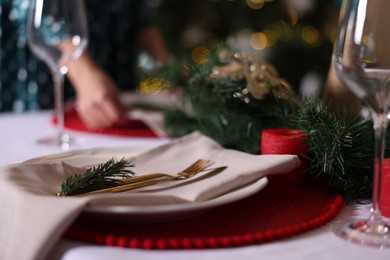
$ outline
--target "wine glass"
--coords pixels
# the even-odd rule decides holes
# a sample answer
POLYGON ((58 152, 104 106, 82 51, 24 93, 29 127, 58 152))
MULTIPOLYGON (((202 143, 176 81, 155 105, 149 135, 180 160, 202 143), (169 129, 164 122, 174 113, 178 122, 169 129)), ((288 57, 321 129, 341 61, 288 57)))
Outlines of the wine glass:
POLYGON ((55 110, 57 122, 57 135, 39 140, 38 143, 58 145, 64 150, 69 149, 70 144, 74 143, 76 139, 69 136, 64 130, 64 99, 63 95, 64 81, 65 76, 68 70, 66 63, 79 57, 87 46, 88 33, 85 9, 84 4, 82 0, 33 0, 30 7, 27 28, 27 34, 28 44, 32 51, 42 60, 47 64, 51 71, 54 83, 55 103, 55 110))
POLYGON ((356 243, 381 248, 390 247, 390 231, 387 218, 382 217, 380 203, 382 171, 384 154, 385 136, 388 120, 390 116, 390 36, 390 0, 344 0, 341 10, 339 28, 332 61, 337 75, 353 93, 357 95, 365 104, 369 110, 372 119, 375 136, 374 175, 372 205, 370 218, 363 220, 351 220, 337 223, 332 229, 338 236, 356 243))

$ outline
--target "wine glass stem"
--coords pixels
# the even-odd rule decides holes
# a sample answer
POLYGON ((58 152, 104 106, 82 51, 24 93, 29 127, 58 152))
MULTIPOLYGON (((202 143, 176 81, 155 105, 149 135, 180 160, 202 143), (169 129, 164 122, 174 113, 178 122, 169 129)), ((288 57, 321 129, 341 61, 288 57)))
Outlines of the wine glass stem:
POLYGON ((377 113, 373 113, 373 118, 375 137, 375 144, 374 167, 374 178, 373 187, 372 208, 371 221, 376 222, 383 222, 380 206, 381 190, 382 174, 384 154, 385 142, 385 137, 387 126, 388 121, 387 114, 383 113, 379 114, 377 113))
POLYGON ((60 71, 51 73, 53 74, 54 87, 55 101, 55 110, 57 121, 57 132, 59 144, 62 148, 64 143, 68 143, 69 139, 67 134, 65 134, 64 129, 64 114, 65 110, 64 103, 64 80, 65 74, 60 71))

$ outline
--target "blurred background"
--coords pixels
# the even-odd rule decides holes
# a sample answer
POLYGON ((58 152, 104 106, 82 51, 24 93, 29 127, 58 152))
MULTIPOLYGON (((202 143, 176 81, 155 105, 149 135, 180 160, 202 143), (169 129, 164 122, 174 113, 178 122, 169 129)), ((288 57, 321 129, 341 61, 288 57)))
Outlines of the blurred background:
MULTIPOLYGON (((304 96, 320 95, 328 73, 331 56, 333 42, 336 36, 337 24, 340 2, 335 0, 190 0, 148 0, 154 14, 155 20, 161 31, 167 46, 173 57, 179 58, 185 62, 189 61, 201 64, 207 61, 207 54, 212 47, 221 42, 227 42, 236 50, 260 57, 272 63, 279 72, 280 76, 284 78, 297 90, 304 96)), ((147 57, 141 57, 139 66, 147 68, 147 57)))

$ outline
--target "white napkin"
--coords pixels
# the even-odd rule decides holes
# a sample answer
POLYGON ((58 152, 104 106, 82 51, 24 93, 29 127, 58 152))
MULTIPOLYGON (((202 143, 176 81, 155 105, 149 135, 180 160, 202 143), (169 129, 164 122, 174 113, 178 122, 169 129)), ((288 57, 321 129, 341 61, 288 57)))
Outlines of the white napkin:
POLYGON ((41 162, 37 163, 27 162, 3 167, 0 172, 0 259, 42 259, 87 205, 156 205, 178 203, 186 203, 211 199, 243 186, 270 174, 286 173, 300 165, 299 159, 294 155, 253 155, 233 150, 225 149, 213 140, 198 133, 194 133, 136 156, 128 158, 134 162, 136 166, 133 170, 139 175, 154 172, 176 173, 188 166, 198 159, 207 159, 214 162, 213 167, 227 166, 226 170, 205 179, 206 172, 188 180, 167 182, 133 191, 111 194, 100 194, 83 197, 55 197, 54 194, 60 190, 61 183, 71 174, 84 172, 85 168, 75 167, 60 161, 41 162))

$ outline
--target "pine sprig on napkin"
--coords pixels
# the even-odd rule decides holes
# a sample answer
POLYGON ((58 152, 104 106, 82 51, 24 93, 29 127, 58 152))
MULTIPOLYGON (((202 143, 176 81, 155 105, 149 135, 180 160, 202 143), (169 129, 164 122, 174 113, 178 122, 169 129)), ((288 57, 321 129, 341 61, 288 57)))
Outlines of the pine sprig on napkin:
POLYGON ((121 179, 133 177, 136 173, 126 168, 133 167, 135 165, 128 161, 123 158, 119 161, 113 158, 108 161, 97 166, 87 169, 84 173, 80 174, 76 174, 69 177, 67 179, 61 186, 61 192, 57 193, 57 196, 69 196, 76 195, 96 190, 107 188, 114 187, 122 183, 121 179))

